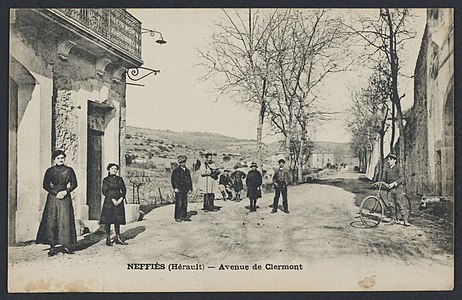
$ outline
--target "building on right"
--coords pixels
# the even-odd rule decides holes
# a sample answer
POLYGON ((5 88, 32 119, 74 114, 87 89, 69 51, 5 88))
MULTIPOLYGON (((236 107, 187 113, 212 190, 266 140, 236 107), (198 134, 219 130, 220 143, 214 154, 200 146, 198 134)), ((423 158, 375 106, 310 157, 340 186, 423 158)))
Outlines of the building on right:
POLYGON ((454 196, 454 18, 453 9, 441 9, 433 8, 427 10, 427 20, 414 73, 414 105, 410 111, 405 128, 405 135, 406 149, 405 154, 406 186, 407 192, 416 195, 431 195, 440 196, 453 202, 454 196))

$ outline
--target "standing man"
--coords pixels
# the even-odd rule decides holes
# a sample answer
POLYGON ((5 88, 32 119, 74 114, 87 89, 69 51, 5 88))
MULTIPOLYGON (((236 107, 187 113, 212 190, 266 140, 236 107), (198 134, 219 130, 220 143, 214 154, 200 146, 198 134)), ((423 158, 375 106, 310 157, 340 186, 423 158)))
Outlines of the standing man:
POLYGON ((282 192, 283 202, 283 210, 285 213, 289 213, 288 206, 287 191, 287 187, 290 181, 290 177, 289 170, 285 166, 285 160, 281 158, 278 162, 280 167, 276 169, 273 176, 273 182, 275 190, 275 195, 272 209, 271 213, 275 213, 277 212, 280 195, 282 192))
POLYGON ((250 203, 250 211, 252 212, 256 212, 256 203, 258 198, 261 198, 261 193, 262 177, 261 173, 257 170, 258 165, 254 162, 252 162, 251 167, 250 165, 251 169, 248 173, 246 178, 247 192, 247 196, 249 197, 250 203))
POLYGON ((191 221, 187 216, 188 193, 192 192, 192 181, 191 177, 190 172, 186 166, 187 157, 184 155, 179 155, 178 160, 179 166, 174 169, 172 173, 171 179, 171 183, 175 193, 175 208, 174 217, 175 221, 179 222, 184 221, 191 221))
POLYGON ((214 204, 215 192, 218 191, 218 177, 220 172, 217 166, 213 163, 212 158, 213 154, 209 152, 205 154, 205 159, 204 164, 201 165, 200 170, 200 190, 204 192, 204 204, 203 208, 205 212, 212 211, 216 212, 214 204))
POLYGON ((409 217, 409 213, 405 205, 403 194, 403 187, 404 178, 402 175, 400 167, 397 163, 397 156, 393 154, 390 154, 387 156, 388 166, 385 170, 383 180, 385 184, 388 189, 387 195, 387 199, 392 215, 391 225, 398 221, 399 222, 396 218, 398 210, 401 215, 404 222, 403 226, 410 226, 408 219, 409 217))

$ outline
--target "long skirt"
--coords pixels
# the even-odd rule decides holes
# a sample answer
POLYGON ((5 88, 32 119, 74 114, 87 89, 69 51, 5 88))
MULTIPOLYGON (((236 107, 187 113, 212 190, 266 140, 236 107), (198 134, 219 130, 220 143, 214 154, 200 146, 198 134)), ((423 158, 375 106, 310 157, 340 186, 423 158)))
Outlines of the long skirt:
POLYGON ((76 244, 77 242, 74 214, 71 197, 68 193, 63 199, 59 199, 54 195, 48 194, 47 199, 40 224, 36 239, 36 244, 59 245, 68 246, 76 244))
POLYGON ((101 213, 101 215, 99 223, 102 224, 119 224, 124 225, 126 224, 125 213, 124 202, 122 201, 119 205, 115 206, 112 201, 110 197, 105 197, 101 213))

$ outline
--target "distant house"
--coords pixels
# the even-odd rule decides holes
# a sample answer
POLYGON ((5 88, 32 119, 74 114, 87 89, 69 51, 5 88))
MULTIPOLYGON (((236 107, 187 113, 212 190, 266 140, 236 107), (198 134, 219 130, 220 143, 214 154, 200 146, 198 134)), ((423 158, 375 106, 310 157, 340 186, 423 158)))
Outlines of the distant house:
POLYGON ((313 152, 309 159, 309 164, 310 168, 325 168, 335 164, 334 154, 332 153, 325 153, 321 152, 319 153, 315 152, 314 154, 313 152))

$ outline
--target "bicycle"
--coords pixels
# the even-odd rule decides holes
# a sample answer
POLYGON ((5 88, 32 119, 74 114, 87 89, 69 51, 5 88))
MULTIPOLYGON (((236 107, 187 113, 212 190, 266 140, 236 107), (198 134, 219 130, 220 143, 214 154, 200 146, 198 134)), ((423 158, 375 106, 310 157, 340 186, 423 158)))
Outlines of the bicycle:
MULTIPOLYGON (((390 219, 394 218, 400 222, 399 213, 396 209, 396 212, 394 216, 391 215, 391 209, 383 199, 381 193, 383 182, 378 182, 378 191, 376 196, 374 195, 368 196, 361 201, 360 208, 360 218, 363 225, 370 228, 377 227, 382 221, 385 217, 390 219)), ((409 213, 409 217, 411 214, 411 202, 408 196, 403 192, 404 201, 409 213)))

